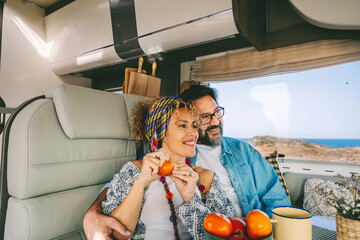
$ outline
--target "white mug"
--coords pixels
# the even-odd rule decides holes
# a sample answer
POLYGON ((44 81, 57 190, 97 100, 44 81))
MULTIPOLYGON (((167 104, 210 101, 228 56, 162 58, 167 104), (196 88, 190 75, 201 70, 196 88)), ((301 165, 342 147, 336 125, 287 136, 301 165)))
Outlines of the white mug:
POLYGON ((311 219, 313 215, 310 211, 300 208, 288 206, 282 207, 275 207, 271 209, 272 214, 273 224, 273 240, 312 240, 312 224, 311 219))

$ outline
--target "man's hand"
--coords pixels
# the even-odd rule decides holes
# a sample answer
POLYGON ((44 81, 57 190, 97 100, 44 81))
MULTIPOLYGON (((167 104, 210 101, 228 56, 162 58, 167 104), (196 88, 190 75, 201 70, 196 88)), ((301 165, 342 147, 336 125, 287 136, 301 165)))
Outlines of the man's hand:
POLYGON ((115 218, 108 216, 102 214, 102 209, 101 205, 102 201, 106 198, 107 189, 105 189, 94 202, 85 215, 83 221, 83 226, 86 236, 88 240, 111 240, 110 235, 115 231, 119 233, 122 238, 120 239, 127 239, 131 236, 131 232, 115 218))

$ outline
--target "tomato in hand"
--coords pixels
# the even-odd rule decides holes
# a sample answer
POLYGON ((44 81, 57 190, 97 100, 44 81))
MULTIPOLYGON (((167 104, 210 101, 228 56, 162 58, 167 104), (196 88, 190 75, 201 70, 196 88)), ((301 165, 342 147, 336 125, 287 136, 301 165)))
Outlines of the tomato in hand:
POLYGON ((163 176, 167 176, 171 175, 172 172, 174 168, 174 166, 172 161, 169 157, 169 160, 165 161, 163 165, 159 168, 158 173, 159 175, 163 176))
POLYGON ((227 217, 222 214, 213 213, 209 213, 206 217, 204 221, 204 226, 205 230, 214 235, 220 237, 225 238, 229 237, 232 232, 232 225, 230 221, 227 217))
POLYGON ((257 210, 254 210, 250 211, 246 217, 247 234, 251 239, 255 239, 257 240, 266 238, 270 236, 272 232, 272 227, 270 219, 267 214, 260 210, 255 209, 257 210))

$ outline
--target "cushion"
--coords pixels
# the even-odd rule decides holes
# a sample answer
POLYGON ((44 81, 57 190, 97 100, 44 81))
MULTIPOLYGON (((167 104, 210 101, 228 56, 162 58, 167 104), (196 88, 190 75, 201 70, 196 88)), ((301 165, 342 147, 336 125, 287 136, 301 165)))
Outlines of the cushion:
POLYGON ((322 216, 335 217, 336 213, 336 209, 334 207, 327 205, 326 200, 327 197, 324 196, 319 194, 316 190, 318 188, 327 188, 334 191, 334 192, 338 191, 341 187, 335 184, 334 182, 326 181, 316 178, 311 178, 313 179, 309 179, 305 182, 304 191, 304 201, 303 208, 304 208, 311 211, 315 216, 322 216))
POLYGON ((124 139, 83 139, 71 140, 64 134, 57 118, 53 102, 49 99, 41 99, 34 102, 29 105, 19 113, 13 123, 11 132, 9 137, 8 158, 8 190, 10 194, 18 199, 24 199, 64 190, 106 182, 110 180, 113 174, 119 170, 124 162, 135 159, 135 142, 124 139))
POLYGON ((100 138, 130 139, 130 132, 129 121, 131 114, 131 110, 137 101, 146 99, 146 98, 133 95, 125 95, 106 92, 77 86, 67 85, 57 85, 47 90, 46 95, 47 98, 52 98, 55 105, 57 116, 64 133, 71 139, 102 139, 100 138))
MULTIPOLYGON (((96 185, 73 189, 41 196, 24 200, 20 200, 11 196, 9 199, 7 213, 6 224, 5 239, 37 239, 59 239, 57 238, 68 234, 72 236, 71 239, 75 239, 75 235, 80 235, 83 230, 82 225, 82 219, 89 207, 96 198, 103 184, 96 185)), ((81 240, 86 238, 77 238, 81 240)))

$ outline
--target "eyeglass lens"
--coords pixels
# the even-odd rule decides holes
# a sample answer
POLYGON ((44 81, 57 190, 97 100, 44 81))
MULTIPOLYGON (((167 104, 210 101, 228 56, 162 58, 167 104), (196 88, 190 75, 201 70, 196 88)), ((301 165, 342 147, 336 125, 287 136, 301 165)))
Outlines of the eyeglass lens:
POLYGON ((213 116, 217 118, 218 119, 220 119, 224 114, 224 108, 221 107, 212 114, 208 114, 201 117, 201 120, 202 124, 207 124, 211 122, 213 116))

